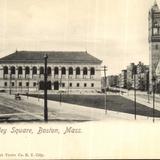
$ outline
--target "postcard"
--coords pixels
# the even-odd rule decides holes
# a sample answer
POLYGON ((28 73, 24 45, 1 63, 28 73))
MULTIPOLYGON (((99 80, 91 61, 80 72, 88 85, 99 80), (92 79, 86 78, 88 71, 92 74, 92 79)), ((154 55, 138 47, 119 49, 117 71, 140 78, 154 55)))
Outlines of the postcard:
POLYGON ((142 158, 147 159, 160 158, 159 148, 160 144, 159 136, 160 130, 160 51, 160 0, 50 0, 0 0, 0 160, 41 160, 64 159, 107 159, 111 158, 118 159, 142 158))

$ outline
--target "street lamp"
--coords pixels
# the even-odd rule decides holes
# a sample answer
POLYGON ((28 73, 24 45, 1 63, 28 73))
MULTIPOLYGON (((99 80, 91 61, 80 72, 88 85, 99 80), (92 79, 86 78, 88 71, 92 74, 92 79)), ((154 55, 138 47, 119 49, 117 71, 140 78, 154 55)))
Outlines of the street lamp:
POLYGON ((153 124, 155 120, 155 93, 156 81, 156 77, 154 75, 152 79, 153 93, 153 124))

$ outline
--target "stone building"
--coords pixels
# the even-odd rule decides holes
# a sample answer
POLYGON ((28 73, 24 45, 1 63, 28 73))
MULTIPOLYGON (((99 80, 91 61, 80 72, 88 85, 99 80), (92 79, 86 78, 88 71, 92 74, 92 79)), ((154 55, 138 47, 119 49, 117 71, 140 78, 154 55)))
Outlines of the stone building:
MULTIPOLYGON (((148 86, 149 83, 149 72, 146 70, 145 72, 141 73, 135 75, 135 88, 138 90, 145 91, 149 90, 148 89, 149 84, 148 86)), ((134 88, 134 80, 133 78, 133 83, 132 88, 134 88)))
POLYGON ((149 59, 150 67, 149 71, 150 75, 149 74, 150 82, 150 89, 152 89, 152 77, 157 75, 156 74, 155 72, 158 64, 158 63, 160 59, 160 10, 156 2, 156 0, 154 4, 151 8, 149 12, 149 18, 148 16, 149 26, 149 57, 150 57, 149 59))
POLYGON ((135 73, 136 69, 136 65, 133 63, 132 63, 128 66, 127 67, 127 88, 130 89, 132 88, 134 84, 133 85, 134 74, 137 74, 135 73))
POLYGON ((107 83, 107 87, 117 87, 118 85, 118 76, 116 75, 110 75, 112 76, 107 76, 106 81, 107 79, 106 85, 107 83))
POLYGON ((143 91, 148 90, 149 82, 149 66, 145 65, 141 62, 140 61, 137 65, 136 70, 137 68, 136 73, 135 77, 136 76, 135 78, 136 82, 135 85, 136 83, 136 89, 141 90, 143 91))
POLYGON ((127 70, 122 70, 120 75, 119 76, 119 87, 122 88, 127 88, 127 70))
POLYGON ((4 57, 0 59, 0 86, 1 90, 4 90, 10 92, 19 92, 25 93, 27 92, 38 93, 43 91, 44 83, 44 54, 48 54, 48 66, 47 70, 48 78, 48 91, 52 93, 62 90, 69 93, 89 92, 96 92, 101 90, 101 65, 102 61, 89 54, 86 52, 72 52, 50 51, 44 52, 40 51, 16 51, 16 52, 4 57))
POLYGON ((148 66, 144 65, 144 63, 140 62, 137 64, 136 70, 136 74, 140 74, 145 72, 146 70, 147 68, 148 70, 148 66))

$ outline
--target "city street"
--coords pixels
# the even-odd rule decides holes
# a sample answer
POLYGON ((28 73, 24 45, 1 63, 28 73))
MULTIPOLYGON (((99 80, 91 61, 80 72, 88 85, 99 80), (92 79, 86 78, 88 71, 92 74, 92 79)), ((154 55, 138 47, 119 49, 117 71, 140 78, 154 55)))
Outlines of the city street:
MULTIPOLYGON (((133 104, 134 96, 130 91, 129 96, 127 93, 122 95, 107 93, 106 99, 107 109, 107 114, 105 114, 104 105, 104 95, 63 95, 61 104, 59 101, 59 95, 48 95, 48 115, 49 121, 72 121, 70 122, 76 121, 80 122, 85 121, 91 121, 89 120, 95 121, 100 120, 115 119, 134 120, 134 102, 133 104)), ((8 121, 12 122, 17 121, 44 121, 44 104, 43 95, 39 96, 39 98, 35 97, 31 97, 21 96, 22 100, 15 100, 14 95, 10 95, 5 93, 0 93, 0 121, 8 121)), ((142 98, 142 94, 137 94, 137 119, 143 119, 147 120, 152 118, 152 107, 151 103, 147 103, 146 100, 142 98)), ((156 105, 155 116, 160 117, 160 110, 156 105)))
MULTIPOLYGON (((13 95, 4 94, 0 94, 0 121, 43 121, 44 117, 43 116, 44 108, 43 99, 32 98, 30 97, 28 98, 24 96, 24 98, 22 95, 22 100, 15 100, 13 95)), ((58 103, 60 102, 48 101, 48 117, 50 121, 86 121, 103 119, 104 117, 104 111, 99 109, 95 109, 84 107, 73 105, 62 103, 63 104, 58 103)))

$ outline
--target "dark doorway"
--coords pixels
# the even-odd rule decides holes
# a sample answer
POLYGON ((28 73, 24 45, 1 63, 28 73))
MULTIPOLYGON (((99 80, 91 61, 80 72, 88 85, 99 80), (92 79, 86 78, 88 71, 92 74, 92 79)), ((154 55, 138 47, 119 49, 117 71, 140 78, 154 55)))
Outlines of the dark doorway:
POLYGON ((44 81, 40 81, 39 84, 39 90, 44 90, 44 81))
MULTIPOLYGON (((44 81, 40 81, 39 84, 39 90, 44 90, 44 81)), ((48 81, 47 84, 47 89, 50 90, 52 89, 51 81, 48 81)))
POLYGON ((52 85, 51 81, 48 81, 47 84, 47 88, 48 90, 52 90, 52 85))
POLYGON ((60 82, 56 81, 54 83, 54 90, 59 90, 59 83, 60 82))

